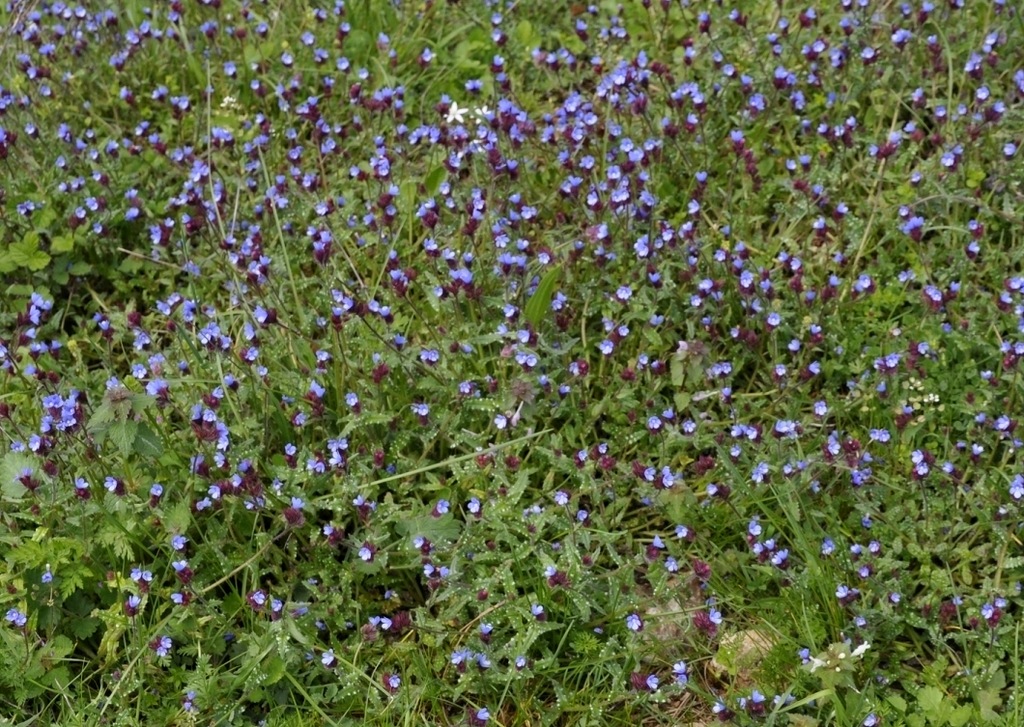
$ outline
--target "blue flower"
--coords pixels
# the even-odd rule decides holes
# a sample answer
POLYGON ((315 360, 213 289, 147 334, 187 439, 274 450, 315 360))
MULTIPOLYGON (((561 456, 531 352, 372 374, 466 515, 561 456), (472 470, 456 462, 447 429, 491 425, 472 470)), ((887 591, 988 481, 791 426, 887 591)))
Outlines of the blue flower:
POLYGON ((10 623, 17 628, 24 628, 27 623, 27 615, 12 607, 6 614, 5 619, 10 623))
POLYGON ((688 668, 685 661, 678 661, 673 666, 673 674, 678 685, 685 686, 688 682, 688 668))
POLYGON ((163 635, 155 638, 150 644, 150 648, 155 652, 158 657, 165 657, 169 655, 173 646, 173 641, 169 636, 163 635))

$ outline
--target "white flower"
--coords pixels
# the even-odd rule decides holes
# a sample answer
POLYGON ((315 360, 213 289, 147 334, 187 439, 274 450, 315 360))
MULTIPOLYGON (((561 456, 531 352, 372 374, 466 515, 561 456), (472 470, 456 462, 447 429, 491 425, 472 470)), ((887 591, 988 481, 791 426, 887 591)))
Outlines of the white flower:
POLYGON ((857 657, 862 656, 870 647, 870 643, 865 642, 854 649, 850 656, 857 657))
POLYGON ((482 122, 486 122, 488 115, 492 112, 486 105, 481 107, 474 109, 473 114, 482 122))
POLYGON ((464 122, 464 116, 467 110, 466 108, 460 108, 456 102, 452 102, 446 118, 447 123, 453 123, 453 122, 461 124, 464 122))

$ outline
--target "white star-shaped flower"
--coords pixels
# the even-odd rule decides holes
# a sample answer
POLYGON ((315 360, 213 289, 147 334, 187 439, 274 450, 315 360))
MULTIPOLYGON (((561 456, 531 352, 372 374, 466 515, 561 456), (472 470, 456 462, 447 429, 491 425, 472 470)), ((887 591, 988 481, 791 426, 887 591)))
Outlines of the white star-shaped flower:
POLYGON ((452 102, 447 115, 446 118, 447 123, 457 123, 462 124, 464 121, 464 116, 467 110, 468 109, 459 107, 456 102, 452 102))

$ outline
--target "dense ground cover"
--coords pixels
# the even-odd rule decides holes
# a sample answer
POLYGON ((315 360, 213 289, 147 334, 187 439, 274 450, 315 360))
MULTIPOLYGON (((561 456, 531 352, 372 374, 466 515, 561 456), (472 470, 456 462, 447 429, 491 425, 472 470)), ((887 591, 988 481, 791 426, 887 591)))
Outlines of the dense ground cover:
POLYGON ((1021 724, 1022 401, 1024 20, 1011 2, 830 2, 820 7, 662 2, 309 2, 210 0, 70 4, 19 1, 0 11, 0 425, 0 718, 69 724, 657 724, 1021 724))

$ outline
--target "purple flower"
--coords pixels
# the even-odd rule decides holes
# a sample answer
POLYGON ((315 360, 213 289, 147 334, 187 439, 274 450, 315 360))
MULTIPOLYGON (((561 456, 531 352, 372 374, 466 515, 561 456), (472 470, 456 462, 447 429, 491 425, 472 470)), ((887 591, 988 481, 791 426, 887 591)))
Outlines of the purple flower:
POLYGON ((680 686, 685 686, 688 682, 688 668, 685 661, 678 661, 673 666, 673 673, 676 683, 680 686))
POLYGON ((27 623, 27 615, 15 608, 10 608, 6 614, 5 619, 16 628, 24 628, 27 623))
POLYGON ((137 615, 141 602, 141 597, 133 594, 126 599, 123 608, 126 616, 133 617, 137 615))
POLYGON ((173 646, 172 640, 169 636, 163 635, 155 638, 149 645, 150 649, 154 651, 158 657, 165 657, 169 655, 173 646))
POLYGON ((637 613, 631 613, 626 617, 625 622, 628 629, 634 632, 639 632, 643 629, 644 625, 643 621, 637 613))

